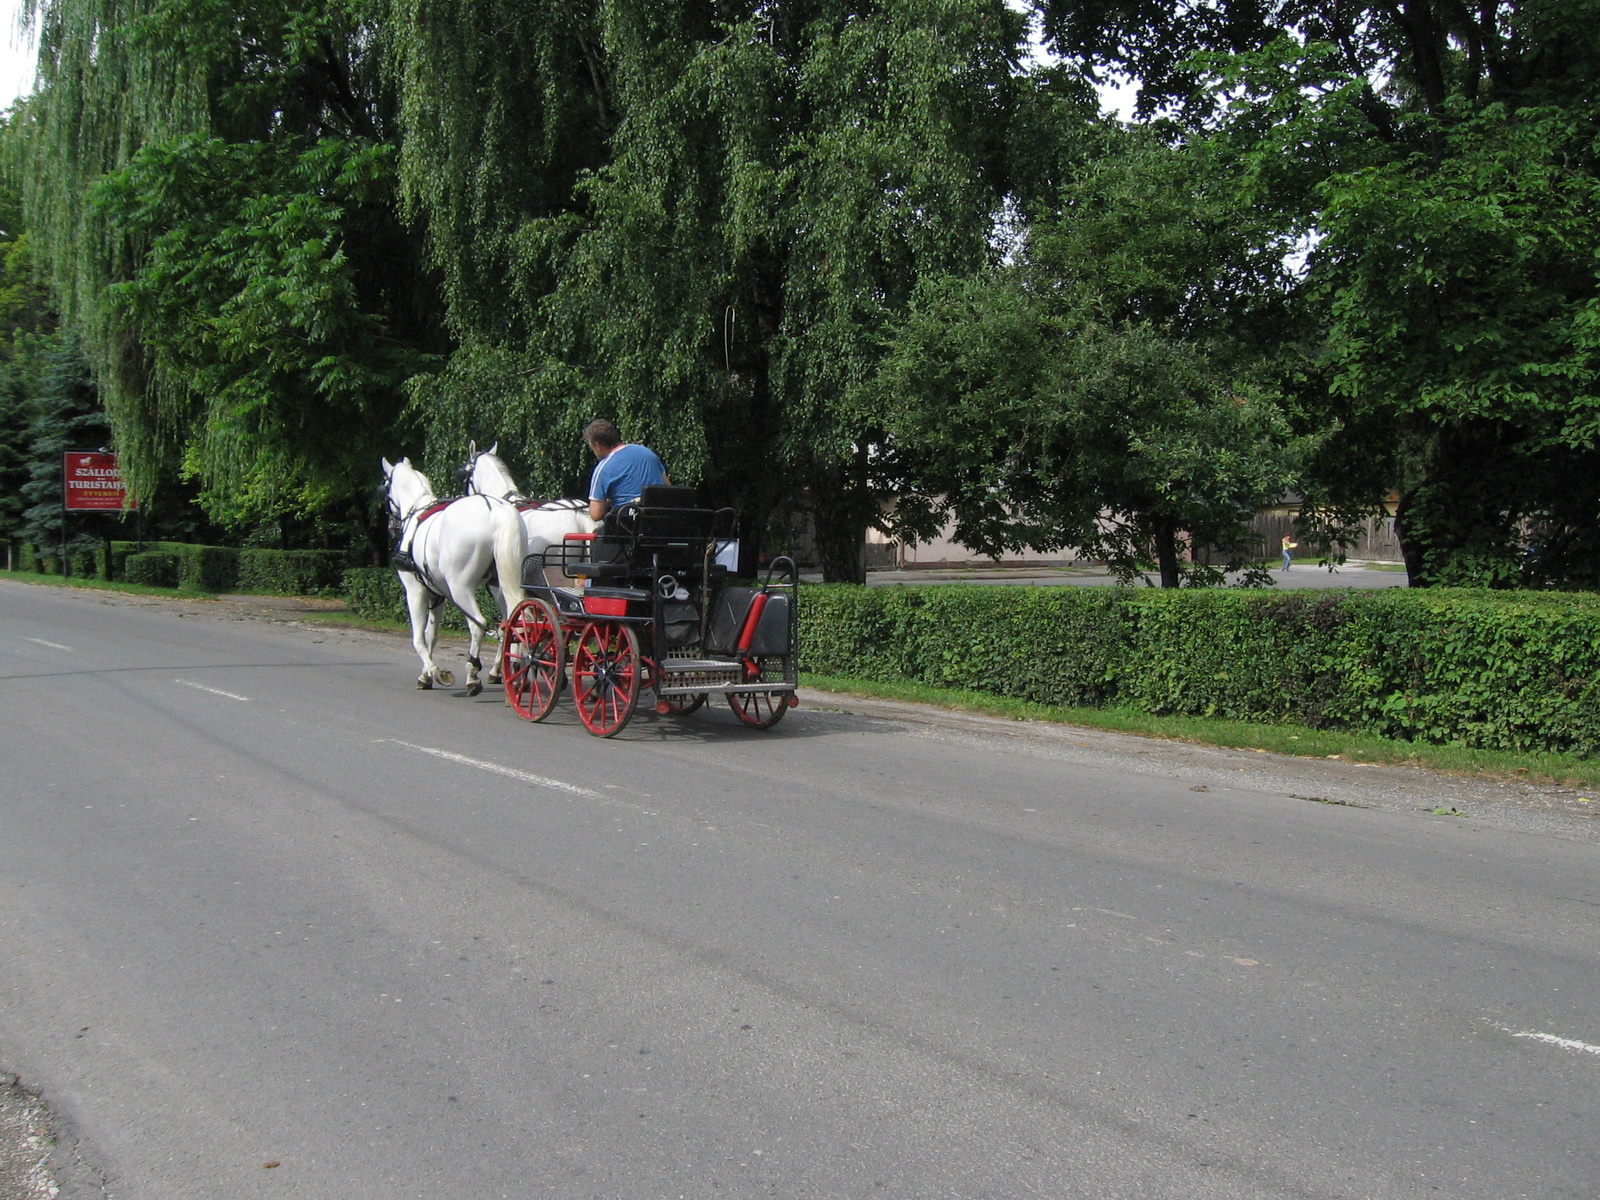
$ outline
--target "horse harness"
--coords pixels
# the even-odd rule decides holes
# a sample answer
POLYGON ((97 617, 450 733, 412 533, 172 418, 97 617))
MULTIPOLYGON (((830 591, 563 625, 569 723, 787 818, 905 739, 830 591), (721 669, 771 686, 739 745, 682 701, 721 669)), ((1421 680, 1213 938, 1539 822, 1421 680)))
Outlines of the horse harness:
MULTIPOLYGON (((418 532, 425 521, 460 500, 470 498, 463 496, 421 501, 403 516, 391 497, 386 500, 390 513, 390 529, 399 539, 398 546, 391 559, 391 564, 395 569, 412 573, 438 602, 448 598, 447 590, 439 586, 423 565, 410 553, 418 532)), ((486 508, 492 509, 492 498, 477 493, 477 497, 485 500, 486 508)))

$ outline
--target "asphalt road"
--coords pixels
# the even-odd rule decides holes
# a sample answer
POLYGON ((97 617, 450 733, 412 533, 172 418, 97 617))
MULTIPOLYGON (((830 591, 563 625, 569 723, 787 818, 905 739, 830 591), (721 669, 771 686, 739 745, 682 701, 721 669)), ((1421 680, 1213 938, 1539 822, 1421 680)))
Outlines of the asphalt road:
POLYGON ((1600 847, 1575 798, 1461 785, 1417 772, 1367 770, 879 707, 849 712, 803 707, 768 735, 742 729, 724 709, 681 720, 643 716, 612 743, 591 739, 568 712, 532 728, 496 700, 412 690, 416 660, 396 637, 240 619, 228 606, 140 602, 0 583, 0 1061, 44 1095, 65 1133, 66 1194, 122 1198, 377 1197, 1593 1197, 1600 1193, 1600 847), (1467 807, 1467 819, 1424 814, 1430 801, 1467 807))

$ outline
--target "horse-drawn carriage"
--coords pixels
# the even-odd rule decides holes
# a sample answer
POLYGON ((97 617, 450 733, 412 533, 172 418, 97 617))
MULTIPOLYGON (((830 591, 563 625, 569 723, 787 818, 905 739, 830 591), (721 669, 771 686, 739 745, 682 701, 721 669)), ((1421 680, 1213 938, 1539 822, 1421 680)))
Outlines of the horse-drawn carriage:
POLYGON ((791 558, 775 559, 758 587, 731 586, 727 564, 717 561, 719 549, 733 536, 734 512, 704 508, 691 487, 648 487, 638 502, 620 507, 595 533, 576 532, 524 559, 521 580, 527 598, 512 611, 502 629, 500 670, 511 706, 526 720, 541 721, 552 711, 562 691, 570 688, 581 722, 595 735, 610 737, 627 725, 642 692, 655 692, 657 713, 682 715, 694 712, 712 695, 725 696, 734 713, 752 728, 771 728, 796 701, 796 621, 798 572, 791 558))

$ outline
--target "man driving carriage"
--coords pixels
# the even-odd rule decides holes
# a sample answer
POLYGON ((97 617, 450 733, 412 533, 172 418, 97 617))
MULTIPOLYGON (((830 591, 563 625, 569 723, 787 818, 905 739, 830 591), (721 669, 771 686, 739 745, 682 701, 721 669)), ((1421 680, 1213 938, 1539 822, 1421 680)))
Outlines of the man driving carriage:
POLYGON ((643 445, 623 442, 616 424, 599 418, 584 428, 585 441, 598 460, 591 477, 589 492, 589 513, 596 522, 602 521, 609 512, 640 499, 646 487, 671 483, 659 456, 643 445))

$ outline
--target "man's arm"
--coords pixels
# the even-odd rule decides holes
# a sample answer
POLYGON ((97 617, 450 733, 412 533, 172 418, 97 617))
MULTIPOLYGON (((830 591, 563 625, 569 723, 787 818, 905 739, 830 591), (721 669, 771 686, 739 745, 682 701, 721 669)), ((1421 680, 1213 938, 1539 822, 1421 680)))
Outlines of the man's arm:
POLYGON ((589 504, 589 515, 593 521, 600 522, 611 507, 610 501, 603 499, 590 499, 589 504))

